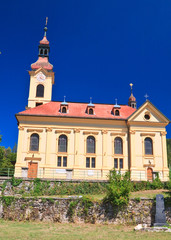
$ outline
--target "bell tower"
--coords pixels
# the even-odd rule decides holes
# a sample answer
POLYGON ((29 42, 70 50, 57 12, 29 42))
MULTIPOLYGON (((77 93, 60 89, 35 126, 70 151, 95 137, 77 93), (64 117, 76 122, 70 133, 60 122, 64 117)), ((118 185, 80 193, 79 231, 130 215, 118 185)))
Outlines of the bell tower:
POLYGON ((30 85, 28 103, 28 108, 32 108, 46 103, 50 102, 52 98, 52 86, 54 83, 54 78, 53 65, 49 63, 49 53, 50 51, 49 42, 46 37, 47 33, 47 22, 48 18, 46 18, 46 23, 44 29, 44 36, 42 40, 40 41, 39 46, 39 50, 38 59, 35 63, 31 64, 31 71, 29 71, 30 79, 30 85))
POLYGON ((131 90, 131 94, 129 98, 128 105, 129 106, 136 109, 137 108, 137 104, 136 99, 133 95, 133 91, 132 90, 133 85, 134 84, 130 83, 131 90))

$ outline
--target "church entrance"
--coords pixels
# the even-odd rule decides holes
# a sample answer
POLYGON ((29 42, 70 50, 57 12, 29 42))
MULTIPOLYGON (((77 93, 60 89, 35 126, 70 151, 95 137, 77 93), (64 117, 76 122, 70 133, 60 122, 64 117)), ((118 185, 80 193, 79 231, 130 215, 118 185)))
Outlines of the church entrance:
POLYGON ((29 162, 28 165, 28 178, 37 178, 37 173, 38 163, 29 162))
POLYGON ((147 171, 147 179, 148 181, 152 181, 153 179, 153 172, 152 168, 148 168, 147 171))

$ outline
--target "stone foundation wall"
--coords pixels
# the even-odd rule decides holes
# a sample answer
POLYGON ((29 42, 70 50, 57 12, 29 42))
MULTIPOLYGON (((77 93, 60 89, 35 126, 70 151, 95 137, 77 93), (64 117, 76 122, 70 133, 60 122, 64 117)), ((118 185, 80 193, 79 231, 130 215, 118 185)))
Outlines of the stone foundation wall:
MULTIPOLYGON (((88 201, 83 198, 36 198, 24 198, 6 197, 4 196, 0 198, 0 218, 7 220, 15 220, 22 221, 26 220, 31 221, 37 221, 64 222, 87 222, 92 223, 127 224, 135 224, 144 223, 150 225, 154 223, 155 211, 155 204, 153 199, 143 199, 139 200, 131 199, 129 202, 128 206, 119 211, 117 207, 113 208, 110 204, 105 204, 96 202, 92 202, 88 201)), ((166 213, 167 221, 171 224, 171 206, 166 206, 166 213)))

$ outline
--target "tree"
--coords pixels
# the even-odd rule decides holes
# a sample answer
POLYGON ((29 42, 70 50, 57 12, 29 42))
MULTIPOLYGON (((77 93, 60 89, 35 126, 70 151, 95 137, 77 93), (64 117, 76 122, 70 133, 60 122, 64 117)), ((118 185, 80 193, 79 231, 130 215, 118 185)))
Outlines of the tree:
POLYGON ((129 171, 123 174, 121 174, 120 170, 118 173, 115 169, 111 171, 109 175, 109 184, 107 187, 107 194, 104 200, 105 202, 109 202, 114 206, 118 206, 120 207, 128 204, 131 188, 131 184, 129 171))
POLYGON ((167 139, 167 151, 168 163, 168 167, 171 167, 171 139, 167 139))
MULTIPOLYGON (((9 169, 14 169, 15 164, 16 160, 16 153, 12 151, 10 147, 6 148, 4 146, 0 146, 0 175, 7 176, 9 173, 9 169)), ((1 142, 2 138, 0 135, 0 140, 1 142)), ((12 171, 13 173, 13 170, 12 171)))

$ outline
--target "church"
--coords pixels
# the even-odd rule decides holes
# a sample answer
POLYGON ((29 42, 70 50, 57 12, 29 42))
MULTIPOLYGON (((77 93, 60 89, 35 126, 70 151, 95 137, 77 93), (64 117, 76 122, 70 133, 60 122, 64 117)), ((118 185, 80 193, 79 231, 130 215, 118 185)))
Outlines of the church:
POLYGON ((28 103, 26 110, 19 112, 16 116, 19 131, 18 138, 18 142, 17 159, 15 167, 15 177, 52 179, 65 180, 92 180, 97 181, 107 180, 109 172, 114 168, 122 173, 130 170, 131 180, 136 181, 152 181, 157 175, 163 181, 167 181, 169 173, 167 162, 166 137, 166 126, 170 123, 169 119, 165 116, 147 99, 137 110, 136 98, 133 95, 131 83, 131 93, 127 104, 119 105, 117 101, 113 104, 103 104, 93 103, 91 99, 89 103, 71 102, 67 102, 65 98, 63 102, 56 101, 52 101, 52 89, 55 79, 53 66, 49 61, 49 57, 50 47, 47 38, 47 22, 44 29, 44 36, 39 45, 39 49, 38 60, 32 64, 29 72, 30 78, 30 85, 28 103))

